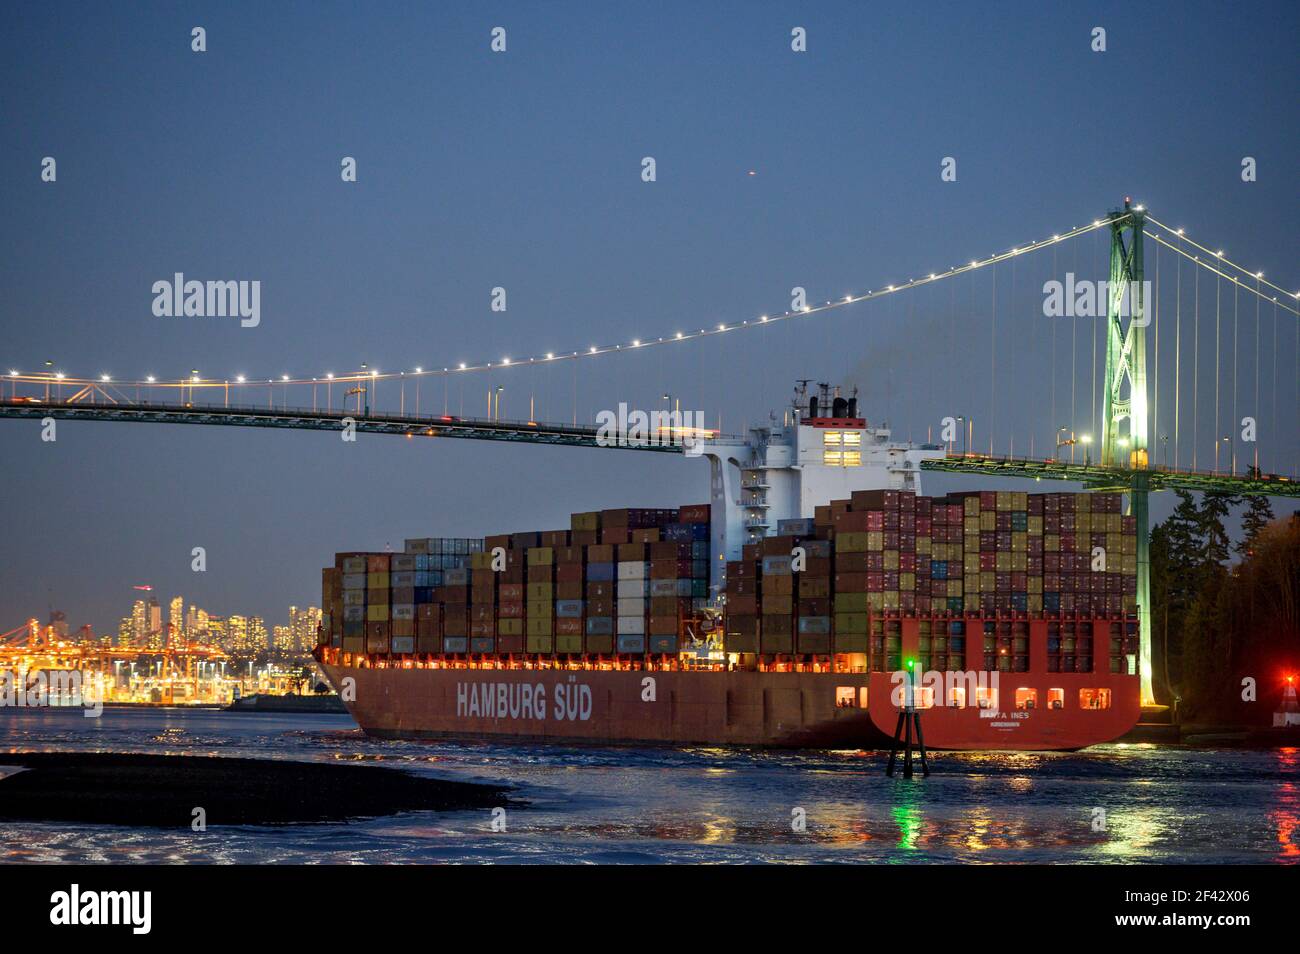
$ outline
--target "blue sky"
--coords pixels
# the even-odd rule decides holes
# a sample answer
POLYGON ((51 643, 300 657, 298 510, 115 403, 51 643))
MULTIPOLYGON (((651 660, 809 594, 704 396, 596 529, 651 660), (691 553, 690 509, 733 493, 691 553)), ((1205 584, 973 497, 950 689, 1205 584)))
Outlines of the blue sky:
MULTIPOLYGON (((371 367, 428 367, 663 335, 788 309, 793 285, 823 299, 906 280, 1093 220, 1131 194, 1163 218, 1285 283, 1300 283, 1296 260, 1295 4, 1068 4, 918 4, 897 10, 859 4, 47 4, 15 8, 0 39, 2 364, 34 370, 50 359, 73 374, 278 377, 371 367), (150 285, 179 271, 193 277, 262 281, 262 324, 154 318, 150 285), (57 183, 40 182, 41 157, 57 158, 57 183), (506 27, 508 51, 489 51, 491 27, 506 27), (341 157, 357 158, 358 182, 340 181, 341 157), (1241 157, 1257 158, 1258 181, 1241 182, 1241 157), (807 28, 808 52, 790 51, 793 26, 807 28), (641 182, 641 157, 656 157, 658 181, 641 182), (957 158, 957 181, 940 182, 942 157, 957 158), (207 53, 189 49, 194 25, 207 29, 207 53), (494 286, 507 288, 508 311, 489 310, 494 286), (1093 26, 1107 29, 1106 53, 1089 48, 1093 26)), ((325 434, 64 422, 56 444, 41 444, 34 422, 0 422, 7 490, 0 507, 10 551, 0 589, 0 629, 54 606, 108 631, 143 582, 216 611, 257 613, 278 621, 290 603, 315 602, 318 570, 337 549, 400 547, 403 537, 565 527, 570 511, 628 505, 667 506, 707 499, 706 465, 648 455, 369 438, 352 448, 325 434), (190 549, 202 545, 210 555, 207 574, 190 573, 190 549)), ((733 431, 786 404, 795 377, 858 384, 868 416, 918 440, 945 414, 974 416, 978 443, 1040 451, 1059 425, 1092 426, 1092 326, 1053 325, 1041 316, 1041 283, 1072 268, 1099 278, 1105 241, 1095 236, 1018 262, 948 287, 851 307, 804 323, 536 371, 509 369, 451 384, 451 409, 478 413, 489 389, 504 385, 505 415, 585 420, 620 401, 653 407, 666 390, 733 431)), ((1295 321, 1280 320, 1276 350, 1268 313, 1261 328, 1261 452, 1267 469, 1296 471, 1295 321)), ((1253 405, 1255 315, 1240 304, 1239 401, 1253 405)), ((1213 452, 1212 404, 1202 403, 1199 453, 1213 452)), ((973 485, 935 479, 930 491, 973 485)))

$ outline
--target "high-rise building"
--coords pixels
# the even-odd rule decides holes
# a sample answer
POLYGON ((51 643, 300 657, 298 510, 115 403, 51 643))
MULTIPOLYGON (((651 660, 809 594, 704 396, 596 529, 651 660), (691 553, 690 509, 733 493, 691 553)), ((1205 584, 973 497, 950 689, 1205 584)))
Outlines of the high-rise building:
POLYGON ((204 637, 204 642, 226 651, 231 649, 229 633, 229 622, 225 617, 217 616, 211 616, 200 610, 200 623, 204 637))
POLYGON ((292 653, 299 653, 310 652, 316 642, 316 632, 321 620, 321 610, 317 607, 308 607, 301 610, 291 605, 289 615, 290 619, 289 626, 292 632, 292 653))
POLYGON ((151 596, 147 604, 147 639, 146 644, 149 649, 162 649, 164 642, 162 619, 162 609, 156 598, 151 596))
POLYGON ((131 647, 134 634, 134 624, 132 614, 121 618, 119 624, 116 644, 121 647, 131 647))
POLYGON ((225 649, 230 652, 240 652, 246 650, 248 642, 248 619, 240 615, 233 615, 228 618, 226 630, 225 649))
POLYGON ((272 631, 272 647, 278 653, 289 654, 294 652, 294 631, 292 625, 275 625, 272 631))
POLYGON ((147 645, 148 631, 148 622, 147 605, 144 600, 136 600, 133 604, 131 618, 132 622, 131 629, 130 645, 136 648, 142 648, 147 645))
POLYGON ((269 636, 262 618, 258 616, 253 616, 248 619, 248 652, 263 652, 269 647, 269 636))
POLYGON ((169 607, 170 638, 173 643, 183 642, 187 633, 184 616, 183 597, 178 595, 172 598, 169 607))

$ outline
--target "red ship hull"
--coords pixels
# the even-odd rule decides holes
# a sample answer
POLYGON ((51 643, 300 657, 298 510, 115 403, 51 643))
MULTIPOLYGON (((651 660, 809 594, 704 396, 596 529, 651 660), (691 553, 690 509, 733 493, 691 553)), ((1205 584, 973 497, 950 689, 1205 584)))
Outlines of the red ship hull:
MULTIPOLYGON (((479 739, 604 744, 728 745, 798 748, 876 748, 888 745, 898 719, 890 673, 857 673, 556 669, 380 668, 344 666, 326 652, 321 665, 359 725, 369 735, 388 738, 479 739)), ((922 720, 926 743, 930 748, 957 750, 1069 750, 1110 741, 1132 729, 1140 714, 1137 676, 1104 674, 1002 674, 997 695, 989 698, 987 707, 938 705, 925 709, 922 720), (1080 708, 1080 691, 1093 692, 1110 690, 1107 708, 1080 708), (1016 708, 1017 690, 1034 689, 1041 704, 1016 708), (1060 709, 1049 706, 1048 698, 1062 699, 1060 709)))

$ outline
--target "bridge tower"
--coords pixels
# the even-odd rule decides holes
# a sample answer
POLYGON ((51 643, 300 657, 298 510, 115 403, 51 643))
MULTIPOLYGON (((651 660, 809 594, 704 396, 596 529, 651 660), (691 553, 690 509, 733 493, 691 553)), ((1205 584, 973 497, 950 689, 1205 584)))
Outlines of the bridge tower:
POLYGON ((1139 669, 1142 705, 1154 705, 1151 638, 1148 419, 1145 331, 1149 323, 1144 278, 1143 249, 1144 210, 1125 199, 1124 208, 1109 214, 1111 238, 1106 325, 1106 361, 1101 413, 1102 426, 1101 465, 1129 469, 1130 512, 1136 519, 1136 578, 1139 633, 1139 669), (1127 434, 1121 430, 1121 424, 1127 420, 1127 434))

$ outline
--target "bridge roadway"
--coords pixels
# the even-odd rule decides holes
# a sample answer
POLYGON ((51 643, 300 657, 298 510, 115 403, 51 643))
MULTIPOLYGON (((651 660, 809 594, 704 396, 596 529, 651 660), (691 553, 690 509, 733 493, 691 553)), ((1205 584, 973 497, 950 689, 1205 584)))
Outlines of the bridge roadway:
MULTIPOLYGON (((455 438, 578 447, 607 448, 683 454, 683 444, 615 441, 603 440, 597 427, 541 422, 357 412, 296 408, 170 404, 83 403, 51 402, 20 398, 0 401, 0 417, 39 420, 48 417, 57 419, 149 423, 195 424, 341 431, 349 419, 359 433, 455 438)), ((1300 481, 1286 476, 1270 475, 1252 476, 1152 468, 1145 471, 1064 461, 989 456, 969 453, 924 460, 921 468, 927 471, 1008 478, 1075 481, 1095 490, 1118 492, 1132 490, 1139 480, 1151 491, 1179 489, 1300 498, 1300 481)))

